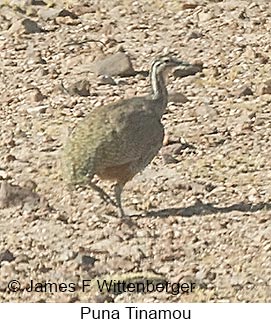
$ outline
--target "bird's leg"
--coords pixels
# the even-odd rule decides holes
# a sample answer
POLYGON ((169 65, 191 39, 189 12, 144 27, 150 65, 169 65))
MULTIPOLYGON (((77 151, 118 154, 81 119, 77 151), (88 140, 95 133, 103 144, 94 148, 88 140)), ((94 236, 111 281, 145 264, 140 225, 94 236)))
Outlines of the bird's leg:
POLYGON ((118 213, 119 217, 124 217, 125 215, 125 213, 122 207, 121 196, 121 194, 123 190, 124 184, 120 183, 117 183, 114 188, 115 194, 116 203, 118 208, 118 213))
POLYGON ((105 201, 106 203, 110 203, 116 207, 118 207, 118 206, 115 201, 113 201, 109 195, 100 187, 94 183, 92 182, 89 183, 89 184, 92 189, 98 192, 98 193, 104 202, 105 201))

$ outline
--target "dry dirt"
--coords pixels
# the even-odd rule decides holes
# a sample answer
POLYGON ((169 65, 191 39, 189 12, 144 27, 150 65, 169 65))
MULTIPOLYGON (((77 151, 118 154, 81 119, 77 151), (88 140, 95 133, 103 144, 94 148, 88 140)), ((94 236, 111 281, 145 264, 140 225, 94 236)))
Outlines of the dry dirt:
MULTIPOLYGON (((270 52, 271 8, 269 0, 239 1, 129 1, 82 1, 57 4, 68 11, 55 10, 53 1, 0 1, 0 123, 0 301, 37 302, 184 302, 271 302, 271 111, 271 67, 270 52), (118 51, 126 51, 136 71, 147 71, 153 58, 161 54, 170 52, 193 64, 203 64, 202 71, 186 77, 170 76, 168 88, 170 92, 182 93, 188 99, 186 103, 170 102, 163 119, 167 135, 164 147, 154 161, 125 188, 123 199, 125 208, 131 216, 126 222, 118 219, 114 208, 104 204, 96 193, 87 188, 79 188, 71 198, 62 181, 58 163, 61 148, 69 130, 95 107, 126 97, 143 94, 149 92, 149 81, 145 72, 131 76, 97 77, 92 71, 97 61, 118 51), (196 283, 193 293, 173 295, 169 292, 102 294, 94 287, 85 292, 79 289, 83 279, 101 279, 105 276, 126 281, 158 277, 172 283, 196 283), (75 292, 29 292, 25 290, 32 279, 36 283, 52 282, 79 284, 75 292), (8 291, 9 280, 19 280, 22 288, 17 292, 8 291), (74 90, 79 80, 86 88, 74 90)), ((100 183, 109 193, 111 188, 108 183, 100 183)))

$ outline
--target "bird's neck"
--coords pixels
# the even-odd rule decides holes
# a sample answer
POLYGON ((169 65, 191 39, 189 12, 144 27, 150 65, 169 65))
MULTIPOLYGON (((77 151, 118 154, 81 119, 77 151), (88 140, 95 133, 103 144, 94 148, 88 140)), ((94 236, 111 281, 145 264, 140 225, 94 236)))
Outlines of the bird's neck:
POLYGON ((154 99, 161 98, 165 97, 166 98, 168 94, 167 89, 165 83, 165 77, 162 72, 158 73, 156 70, 152 70, 151 73, 150 78, 151 78, 152 96, 154 99))
POLYGON ((165 107, 166 109, 168 98, 168 94, 165 82, 165 77, 162 72, 158 73, 156 70, 152 70, 150 76, 151 80, 152 94, 151 93, 152 100, 156 100, 160 102, 161 103, 157 105, 160 110, 161 110, 161 114, 163 114, 165 107))

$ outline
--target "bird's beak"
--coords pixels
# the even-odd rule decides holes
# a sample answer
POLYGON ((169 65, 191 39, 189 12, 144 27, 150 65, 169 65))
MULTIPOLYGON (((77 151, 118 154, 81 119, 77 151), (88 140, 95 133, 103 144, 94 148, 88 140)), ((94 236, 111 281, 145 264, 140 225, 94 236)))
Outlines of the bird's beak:
POLYGON ((187 62, 183 61, 176 61, 178 62, 176 66, 182 66, 187 67, 191 67, 192 65, 187 62))

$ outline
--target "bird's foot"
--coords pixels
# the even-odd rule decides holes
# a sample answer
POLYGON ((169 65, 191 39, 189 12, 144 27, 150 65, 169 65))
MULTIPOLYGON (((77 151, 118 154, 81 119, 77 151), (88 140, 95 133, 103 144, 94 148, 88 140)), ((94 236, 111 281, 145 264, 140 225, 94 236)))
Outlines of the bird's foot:
POLYGON ((101 199, 107 204, 110 204, 116 207, 117 206, 115 202, 108 194, 104 192, 105 193, 100 194, 101 199))
POLYGON ((126 215, 122 207, 118 207, 117 211, 118 215, 119 218, 123 218, 127 216, 126 215))
POLYGON ((138 224, 134 221, 125 213, 123 209, 118 208, 118 220, 120 224, 124 224, 128 226, 129 227, 136 226, 138 229, 138 224))
POLYGON ((115 201, 100 187, 96 185, 96 184, 92 182, 93 183, 90 183, 91 188, 98 192, 98 193, 100 197, 105 203, 110 204, 111 204, 116 207, 117 205, 115 201))

